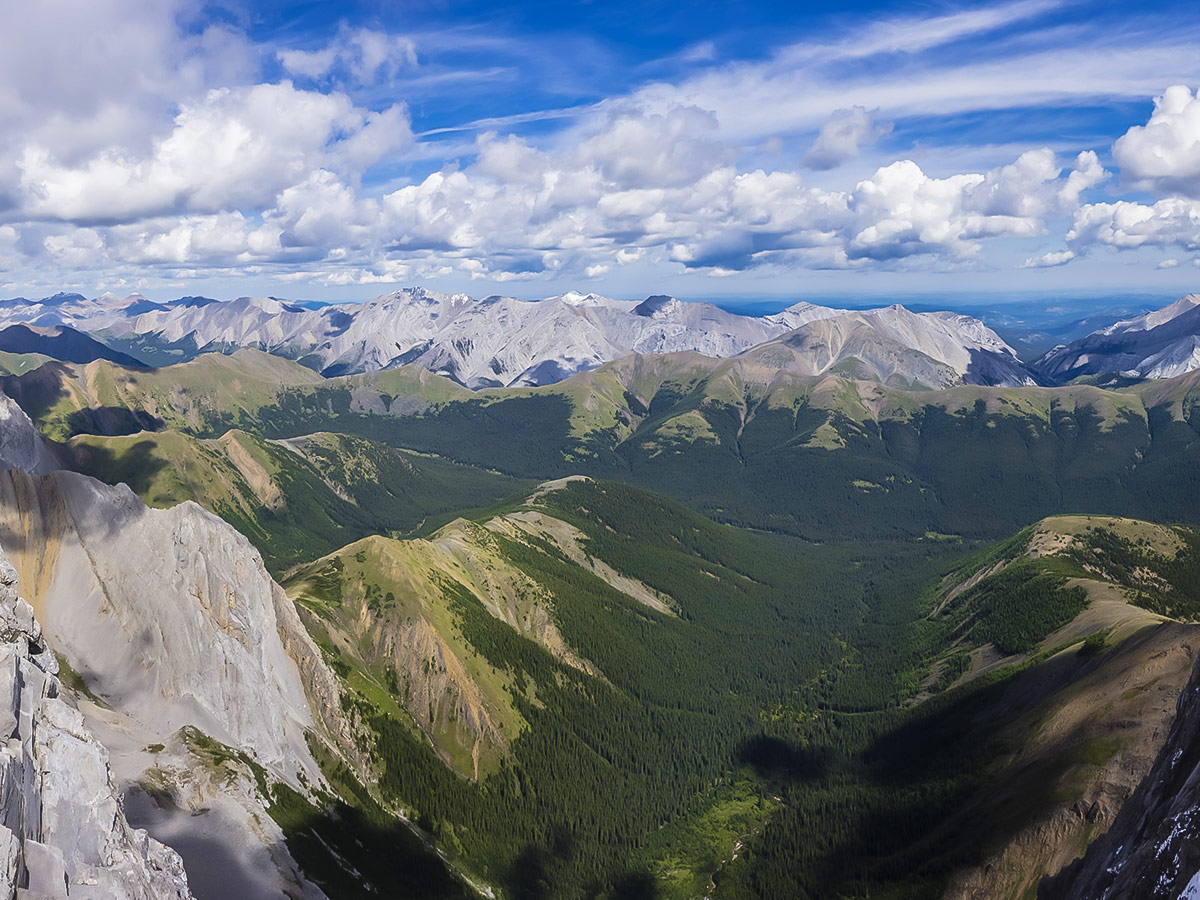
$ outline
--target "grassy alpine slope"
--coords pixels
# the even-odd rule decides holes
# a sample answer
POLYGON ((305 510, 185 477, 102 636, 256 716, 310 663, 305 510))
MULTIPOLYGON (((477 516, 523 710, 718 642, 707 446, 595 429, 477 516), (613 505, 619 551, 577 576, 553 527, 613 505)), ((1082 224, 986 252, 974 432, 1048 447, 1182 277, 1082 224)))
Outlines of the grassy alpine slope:
POLYGON ((1047 515, 1064 512, 1102 512, 1172 521, 1196 521, 1197 437, 1197 375, 1115 390, 1080 384, 1058 388, 996 388, 962 386, 940 391, 906 391, 835 376, 807 377, 744 359, 713 361, 694 354, 626 358, 545 388, 482 391, 470 396, 436 396, 405 374, 401 393, 374 375, 285 390, 259 416, 264 433, 280 436, 317 429, 351 432, 519 476, 541 479, 580 473, 628 481, 674 497, 722 521, 825 541, 870 538, 918 538, 929 532, 995 540, 1047 515), (1093 506, 1098 495, 1105 498, 1103 511, 1093 506))
POLYGON ((525 482, 448 461, 394 449, 358 437, 333 434, 309 435, 277 443, 234 429, 214 439, 200 439, 182 431, 169 430, 117 436, 79 435, 58 447, 58 455, 71 468, 110 483, 126 482, 150 506, 167 507, 186 500, 196 501, 242 531, 258 548, 274 574, 367 535, 412 532, 429 518, 462 508, 486 505, 511 492, 525 482))
MULTIPOLYGON (((836 641, 785 644, 764 655, 765 631, 730 637, 762 620, 765 610, 716 586, 701 591, 664 573, 687 579, 721 550, 740 549, 737 536, 678 508, 617 484, 573 481, 438 530, 426 540, 360 542, 297 573, 288 583, 310 626, 346 681, 350 708, 374 741, 386 799, 410 807, 468 865, 495 881, 498 869, 514 896, 587 894, 587 883, 654 884, 662 896, 777 894, 805 897, 878 895, 929 896, 966 882, 993 857, 1006 863, 1021 893, 1094 836, 1153 759, 1153 749, 1192 661, 1187 626, 1145 630, 1132 602, 1147 602, 1127 575, 1133 569, 1180 605, 1190 601, 1160 573, 1185 581, 1197 558, 1190 531, 1116 519, 1055 518, 956 564, 915 601, 939 605, 909 623, 898 649, 895 618, 905 616, 903 604, 883 602, 836 641), (642 758, 613 752, 624 731, 607 723, 609 690, 637 697, 620 715, 639 718, 689 697, 730 695, 731 732, 713 745, 684 729, 671 756, 684 775, 696 752, 726 754, 722 772, 687 805, 661 820, 627 817, 614 847, 580 835, 577 818, 596 814, 577 762, 599 753, 618 771, 642 758), (607 858, 632 868, 591 869, 583 883, 572 854, 525 853, 509 842, 515 798, 508 797, 504 830, 488 835, 485 799, 503 778, 554 786, 554 796, 571 798, 557 820, 591 861, 607 858), (945 660, 1012 635, 1044 644, 1053 632, 1063 639, 963 679, 968 686, 927 701, 916 714, 897 706, 923 673, 925 697, 945 660), (1030 598, 1017 589, 1014 603, 996 603, 1007 571, 1031 580, 1061 571, 1090 584, 1028 635, 1030 598), (584 709, 558 691, 543 693, 537 667, 495 648, 513 642, 559 665, 557 678, 590 696, 584 709), (979 808, 983 821, 931 853, 927 836, 963 802, 979 808), (962 759, 934 767, 906 756, 900 735, 922 742, 945 736, 962 759), (624 597, 582 621, 590 592, 578 588, 581 546, 589 571, 624 597), (754 662, 796 657, 826 659, 778 681, 754 662), (437 757, 476 784, 446 779, 426 785, 411 772, 437 757), (1038 827, 1060 836, 1055 851, 1035 860, 1022 849, 1038 827), (1071 830, 1058 821, 1084 796, 1100 811, 1071 830), (1133 710, 1143 726, 1116 744, 1102 737, 1133 710), (681 638, 696 648, 663 670, 652 667, 681 638), (405 760, 409 780, 388 778, 388 755, 405 760), (621 610, 649 623, 630 642, 621 610), (1099 545, 1120 567, 1098 569, 1088 561, 1099 545), (564 781, 521 774, 575 769, 564 781), (421 732, 432 747, 421 755, 412 744, 421 732), (969 707, 971 728, 949 724, 969 707), (820 807, 820 834, 807 820, 820 807), (1022 770, 1041 772, 1035 789, 1022 770), (1026 561, 1052 567, 1025 573, 1026 561), (1151 672, 1145 658, 1167 660, 1151 672), (700 655, 702 669, 680 662, 700 655)), ((700 568, 701 578, 769 585, 767 555, 754 567, 700 568)), ((808 609, 809 627, 845 627, 836 609, 808 609)), ((547 809, 528 809, 531 848, 547 809)), ((793 616, 810 597, 798 589, 790 601, 793 616)), ((802 577, 811 582, 822 575, 810 560, 802 577)), ((673 797, 681 782, 658 784, 673 797)))
POLYGON ((640 878, 632 851, 665 824, 708 811, 743 748, 760 730, 755 708, 781 699, 781 686, 817 677, 821 663, 841 652, 827 630, 833 613, 796 586, 815 577, 806 564, 667 501, 619 484, 569 480, 439 529, 426 538, 401 541, 374 538, 353 544, 296 572, 285 585, 346 687, 342 702, 360 727, 379 769, 382 798, 410 810, 473 870, 517 895, 576 896, 640 878))
POLYGON ((298 364, 247 350, 228 357, 208 353, 191 362, 156 370, 125 370, 104 361, 81 367, 50 365, 0 382, 49 436, 62 440, 78 434, 119 434, 170 428, 211 439, 234 427, 265 437, 286 439, 318 432, 350 434, 534 481, 579 474, 622 480, 665 493, 721 521, 818 540, 921 537, 927 532, 996 540, 1048 514, 1092 511, 1170 521, 1197 522, 1198 420, 1194 415, 1200 374, 1112 390, 1081 383, 1058 388, 992 388, 964 385, 940 391, 900 390, 875 382, 799 374, 770 356, 712 360, 693 353, 628 357, 546 388, 471 391, 416 367, 324 380, 298 364))

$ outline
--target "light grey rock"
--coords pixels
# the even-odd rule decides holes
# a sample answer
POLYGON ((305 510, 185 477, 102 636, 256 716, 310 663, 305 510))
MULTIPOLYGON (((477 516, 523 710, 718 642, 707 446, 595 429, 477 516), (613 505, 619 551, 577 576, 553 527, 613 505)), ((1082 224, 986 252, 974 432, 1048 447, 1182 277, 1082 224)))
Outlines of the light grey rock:
MULTIPOLYGON (((22 635, 28 659, 7 658, 0 642, 0 726, 21 737, 26 695, 40 691, 38 673, 23 671, 36 658, 44 674, 55 666, 49 646, 82 675, 99 702, 78 698, 85 720, 60 711, 41 732, 73 771, 90 772, 89 749, 70 743, 81 727, 97 735, 122 796, 134 796, 146 782, 155 784, 155 797, 172 796, 172 812, 135 804, 128 817, 179 850, 206 896, 324 898, 303 876, 266 808, 271 801, 251 775, 236 784, 206 772, 204 758, 194 755, 180 735, 199 733, 247 756, 271 782, 284 781, 299 791, 324 782, 306 743, 306 733, 324 725, 344 743, 352 741, 339 710, 339 687, 286 595, 268 575, 254 546, 225 522, 190 502, 168 510, 148 509, 125 485, 111 487, 76 473, 56 472, 41 476, 12 470, 0 473, 0 533, 12 535, 8 552, 33 603, 0 606, 0 634, 22 635), (12 723, 5 719, 3 697, 21 695, 12 723)), ((90 842, 94 819, 108 819, 113 810, 97 784, 82 777, 66 779, 39 797, 39 816, 67 835, 75 827, 85 830, 69 838, 88 866, 103 858, 104 847, 90 842)), ((22 772, 10 785, 16 804, 37 788, 22 772)), ((0 583, 15 581, 14 566, 0 565, 0 583)), ((95 875, 99 898, 107 875, 95 875)), ((39 749, 33 745, 21 751, 31 756, 39 749)))
POLYGON ((10 398, 0 392, 0 467, 40 473, 47 472, 59 467, 46 447, 40 434, 23 410, 10 398))
POLYGON ((319 654, 249 541, 226 523, 191 501, 166 510, 149 509, 124 485, 112 487, 76 473, 57 472, 42 477, 10 471, 0 475, 0 521, 9 533, 32 534, 29 545, 9 551, 31 586, 48 643, 88 677, 93 690, 143 724, 154 741, 163 743, 181 727, 192 726, 222 743, 248 752, 260 763, 295 785, 300 771, 315 784, 321 776, 307 748, 304 732, 315 725, 295 655, 302 658, 311 675, 320 675, 319 654))
POLYGON ((191 898, 182 861, 174 851, 127 824, 108 764, 108 753, 85 726, 83 716, 63 700, 52 656, 43 647, 44 636, 31 608, 18 594, 14 569, 0 553, 0 722, 6 741, 0 749, 0 900, 43 898, 94 900, 187 900, 191 898))
MULTIPOLYGON (((1010 347, 979 321, 950 313, 914 313, 894 307, 857 313, 802 302, 770 316, 744 316, 709 304, 656 295, 639 302, 572 293, 535 301, 496 296, 481 299, 409 287, 365 302, 309 309, 266 298, 247 298, 199 305, 169 304, 126 321, 127 331, 165 343, 220 350, 246 346, 302 360, 329 374, 372 371, 412 362, 471 387, 549 384, 627 355, 694 351, 713 358, 729 358, 808 324, 847 318, 866 324, 897 350, 923 354, 949 370, 948 379, 1010 384, 1031 381, 1010 347)), ((358 396, 354 402, 366 410, 379 401, 358 396)))
POLYGON ((191 298, 164 304, 153 304, 140 297, 62 295, 39 301, 12 301, 0 314, 0 325, 21 321, 68 325, 100 336, 137 337, 195 352, 253 348, 302 361, 329 374, 374 371, 413 362, 472 388, 549 384, 627 355, 694 351, 716 359, 734 356, 808 324, 841 317, 871 315, 892 356, 920 353, 949 368, 952 382, 1019 384, 1029 378, 1010 347, 977 320, 948 313, 899 313, 893 307, 859 313, 801 302, 770 316, 741 315, 703 302, 685 302, 659 294, 636 302, 574 292, 534 301, 498 296, 477 299, 461 293, 446 294, 413 287, 383 295, 364 303, 347 303, 311 308, 270 298, 245 297, 222 302, 191 298))
POLYGON ((937 389, 967 383, 1001 386, 1035 385, 1034 375, 1018 358, 1015 351, 978 319, 947 312, 913 313, 900 305, 887 308, 814 317, 808 309, 808 321, 781 337, 748 350, 740 357, 756 361, 785 360, 790 371, 805 375, 839 374, 863 380, 876 380, 902 387, 917 385, 937 389))

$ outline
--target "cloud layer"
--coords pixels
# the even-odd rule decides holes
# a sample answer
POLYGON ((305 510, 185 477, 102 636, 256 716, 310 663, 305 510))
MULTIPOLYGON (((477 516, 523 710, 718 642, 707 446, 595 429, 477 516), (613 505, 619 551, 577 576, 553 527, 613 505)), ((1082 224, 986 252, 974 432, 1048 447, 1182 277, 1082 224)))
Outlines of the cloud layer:
MULTIPOLYGON (((1010 33, 1057 7, 1032 0, 928 18, 879 19, 851 35, 782 46, 757 61, 722 61, 712 43, 678 56, 679 76, 647 80, 630 92, 566 110, 492 117, 492 123, 414 131, 410 98, 455 79, 436 40, 347 23, 300 46, 252 37, 237 24, 205 19, 205 7, 190 0, 50 0, 0 10, 0 113, 9 124, 0 136, 0 261, 9 281, 171 279, 234 272, 264 273, 286 282, 361 284, 446 278, 601 280, 629 265, 705 275, 845 269, 894 271, 1063 266, 1088 257, 1094 248, 1200 253, 1200 99, 1184 84, 1159 93, 1152 113, 1106 145, 1012 147, 1007 159, 955 171, 917 162, 925 148, 903 142, 914 121, 1082 97, 1143 97, 1162 89, 1151 69, 1179 70, 1187 30, 1102 63, 1076 45, 1051 47, 1042 32, 1010 33), (999 29, 994 55, 969 61, 953 48, 999 29), (69 64, 45 53, 50 45, 74 47, 69 64), (1070 74, 1049 77, 1052 58, 1070 74)), ((462 75, 487 80, 484 69, 462 75)))

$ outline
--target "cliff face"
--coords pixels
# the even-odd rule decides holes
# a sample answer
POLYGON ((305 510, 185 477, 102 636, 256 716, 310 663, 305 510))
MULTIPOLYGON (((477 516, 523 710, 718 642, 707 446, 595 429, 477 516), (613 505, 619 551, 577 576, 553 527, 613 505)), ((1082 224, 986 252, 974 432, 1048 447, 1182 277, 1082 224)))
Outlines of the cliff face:
POLYGON ((269 801, 249 775, 235 782, 207 770, 188 735, 242 752, 265 770, 269 781, 283 780, 300 790, 323 782, 305 740, 321 718, 334 730, 346 728, 337 715, 337 686, 282 589, 270 579, 255 548, 229 525, 191 502, 166 510, 149 509, 123 485, 112 487, 73 473, 0 471, 0 538, 21 578, 48 645, 79 675, 92 697, 78 699, 88 726, 111 755, 110 764, 133 821, 178 849, 193 876, 194 890, 206 897, 323 897, 300 873, 267 809, 269 801))
POLYGON ((107 751, 85 727, 82 715, 61 697, 57 662, 47 648, 31 606, 17 596, 17 574, 0 552, 0 731, 7 742, 0 748, 0 898, 111 898, 115 900, 191 900, 181 858, 172 850, 127 824, 109 768, 107 751))
POLYGON ((1124 804, 1108 832, 1089 847, 1085 855, 1058 875, 1041 883, 1038 896, 1042 900, 1191 900, 1200 897, 1200 663, 1179 698, 1176 716, 1166 741, 1151 770, 1130 799, 1124 804))
POLYGON ((44 444, 41 436, 26 414, 15 401, 0 392, 0 468, 13 468, 25 471, 43 473, 58 467, 44 444))
POLYGON ((66 471, 43 476, 11 471, 0 474, 0 535, 20 572, 52 647, 66 657, 96 693, 146 727, 149 739, 161 742, 187 724, 219 741, 251 752, 259 762, 292 781, 301 769, 317 777, 304 741, 304 730, 314 724, 297 664, 285 647, 280 629, 296 647, 303 645, 301 627, 247 539, 192 502, 165 510, 150 510, 124 486, 111 487, 66 471))

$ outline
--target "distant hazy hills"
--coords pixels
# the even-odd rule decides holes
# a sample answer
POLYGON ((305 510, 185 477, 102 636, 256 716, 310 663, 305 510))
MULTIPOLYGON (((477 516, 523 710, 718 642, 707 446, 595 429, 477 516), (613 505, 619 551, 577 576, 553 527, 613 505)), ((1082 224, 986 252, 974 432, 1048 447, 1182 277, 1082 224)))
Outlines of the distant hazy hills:
POLYGON ((81 332, 65 326, 35 326, 24 324, 16 324, 0 329, 0 351, 17 354, 39 353, 64 362, 87 363, 100 358, 128 366, 142 365, 139 360, 129 355, 113 349, 81 332))
POLYGON ((33 333, 5 331, 1 348, 82 362, 97 358, 157 365, 187 360, 202 352, 250 348, 293 359, 327 376, 386 370, 413 363, 471 388, 546 385, 629 355, 693 351, 712 358, 745 357, 763 362, 787 356, 789 370, 803 375, 837 374, 906 387, 942 388, 964 383, 1000 386, 1063 384, 1081 376, 1117 375, 1135 378, 1167 378, 1200 368, 1200 295, 1188 295, 1167 307, 1105 327, 1028 363, 996 332, 976 318, 951 312, 913 312, 901 306, 855 311, 801 303, 767 316, 738 315, 710 304, 657 295, 638 302, 573 292, 537 301, 494 296, 481 299, 409 287, 365 302, 324 305, 245 297, 223 302, 197 296, 158 304, 140 296, 59 294, 39 300, 17 299, 0 303, 0 326, 28 323, 33 333), (43 330, 63 327, 92 335, 94 340, 68 332, 43 330))

